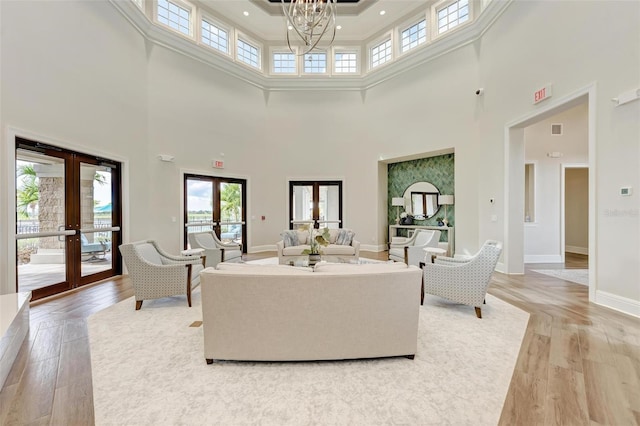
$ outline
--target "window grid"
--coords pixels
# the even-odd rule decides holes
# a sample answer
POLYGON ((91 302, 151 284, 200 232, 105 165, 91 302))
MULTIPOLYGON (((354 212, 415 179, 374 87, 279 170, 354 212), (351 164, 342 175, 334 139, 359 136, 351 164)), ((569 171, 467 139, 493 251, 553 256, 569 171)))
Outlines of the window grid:
POLYGON ((339 52, 335 53, 334 64, 334 73, 357 73, 357 54, 354 52, 339 52))
POLYGON ((375 46, 371 50, 371 67, 374 68, 390 60, 392 56, 392 52, 391 39, 387 39, 387 40, 375 46))
POLYGON ((201 42, 215 49, 225 53, 229 53, 228 35, 227 31, 203 19, 202 21, 201 42))
POLYGON ((240 61, 256 68, 260 68, 259 61, 258 48, 238 38, 237 45, 237 59, 240 61))
POLYGON ((304 57, 304 73, 326 73, 326 63, 327 61, 326 57, 326 53, 307 53, 304 57))
POLYGON ((185 35, 190 36, 191 34, 191 21, 190 19, 191 11, 185 8, 167 0, 158 0, 157 5, 157 18, 159 22, 185 35))
POLYGON ((293 53, 289 53, 275 52, 272 56, 272 68, 274 73, 296 73, 296 57, 293 53))
POLYGON ((426 19, 423 20, 413 25, 402 32, 401 37, 401 52, 405 52, 418 46, 426 41, 426 19))
POLYGON ((437 11, 438 27, 438 34, 440 34, 455 27, 469 19, 469 0, 459 0, 437 11))

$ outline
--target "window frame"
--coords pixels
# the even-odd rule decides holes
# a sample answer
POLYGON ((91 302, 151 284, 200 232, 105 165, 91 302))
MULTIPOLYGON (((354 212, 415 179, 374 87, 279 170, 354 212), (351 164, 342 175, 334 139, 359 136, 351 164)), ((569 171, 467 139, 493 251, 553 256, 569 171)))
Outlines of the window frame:
POLYGON ((468 0, 468 18, 465 22, 457 24, 455 27, 447 29, 441 33, 439 32, 438 19, 438 11, 448 7, 453 4, 461 0, 445 0, 433 5, 430 10, 431 20, 431 39, 434 40, 449 34, 473 22, 474 22, 474 0, 468 0))
POLYGON ((361 50, 360 46, 337 46, 332 48, 331 55, 332 61, 331 74, 341 76, 352 76, 361 74, 361 65, 362 61, 361 50), (356 55, 356 72, 337 72, 335 67, 337 62, 336 57, 337 54, 348 54, 353 53, 356 55))
POLYGON ((236 29, 234 40, 234 47, 233 58, 234 62, 255 71, 264 72, 263 57, 263 51, 264 49, 262 43, 258 43, 255 39, 236 29), (257 60, 258 66, 256 67, 238 58, 238 47, 240 41, 253 47, 257 49, 257 54, 258 58, 257 60))
POLYGON ((301 60, 300 69, 300 75, 309 76, 326 76, 330 74, 331 66, 332 63, 331 59, 331 55, 328 53, 330 49, 322 48, 317 48, 312 51, 300 56, 300 62, 301 60), (305 70, 305 63, 307 54, 320 54, 320 53, 325 55, 325 72, 309 72, 305 70))
POLYGON ((207 13, 200 11, 198 18, 198 28, 196 42, 200 45, 205 47, 223 56, 231 58, 232 54, 235 50, 235 32, 233 27, 223 22, 207 13), (227 32, 227 43, 228 51, 225 52, 202 41, 202 22, 204 21, 227 32))
POLYGON ((292 53, 290 48, 286 46, 273 46, 269 48, 269 75, 274 76, 294 76, 299 75, 300 71, 300 59, 298 55, 297 56, 298 48, 294 46, 292 46, 295 53, 292 53), (274 55, 277 54, 294 54, 295 72, 275 72, 275 66, 274 55))
POLYGON ((394 38, 394 32, 396 32, 391 30, 386 32, 381 36, 375 39, 371 42, 367 43, 367 56, 368 70, 371 71, 379 69, 385 65, 394 62, 396 56, 394 50, 396 44, 394 38), (390 50, 391 54, 389 59, 384 62, 374 66, 373 63, 373 48, 378 47, 387 42, 390 42, 391 46, 390 50))
POLYGON ((423 13, 410 19, 405 21, 397 27, 397 53, 398 57, 404 56, 413 52, 429 44, 431 40, 430 28, 431 26, 430 11, 428 10, 423 13), (404 51, 402 46, 403 38, 403 33, 423 21, 425 22, 425 40, 413 47, 411 47, 404 51))
POLYGON ((159 21, 158 16, 158 1, 152 1, 153 7, 153 22, 162 27, 163 28, 167 29, 171 32, 195 41, 197 42, 195 35, 196 31, 194 21, 196 14, 197 8, 192 4, 184 0, 165 0, 169 3, 172 3, 179 7, 189 10, 189 34, 186 34, 167 25, 159 21))

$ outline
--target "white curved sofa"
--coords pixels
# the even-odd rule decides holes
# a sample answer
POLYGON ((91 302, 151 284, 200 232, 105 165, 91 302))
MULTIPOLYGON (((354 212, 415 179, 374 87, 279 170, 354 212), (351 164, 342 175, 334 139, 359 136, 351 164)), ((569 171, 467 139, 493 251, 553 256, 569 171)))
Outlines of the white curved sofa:
POLYGON ((319 263, 314 269, 275 265, 230 264, 220 263, 218 269, 208 268, 201 272, 202 304, 205 360, 210 364, 215 360, 277 361, 327 360, 404 356, 412 358, 416 352, 421 284, 421 270, 415 267, 397 263, 363 264, 335 264, 319 263))
MULTIPOLYGON (((351 245, 345 245, 335 244, 339 231, 351 231, 343 228, 341 229, 329 229, 330 238, 329 245, 320 248, 323 255, 355 260, 359 259, 360 242, 352 238, 351 245)), ((298 241, 299 244, 286 247, 284 240, 280 240, 276 244, 278 254, 279 264, 285 265, 297 257, 301 256, 303 251, 310 248, 309 241, 309 231, 297 231, 298 241)))

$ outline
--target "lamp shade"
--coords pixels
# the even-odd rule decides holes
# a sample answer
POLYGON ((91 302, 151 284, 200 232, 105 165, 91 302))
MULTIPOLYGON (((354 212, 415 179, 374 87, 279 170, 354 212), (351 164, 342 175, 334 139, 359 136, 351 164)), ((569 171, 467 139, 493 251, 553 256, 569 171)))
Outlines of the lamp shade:
POLYGON ((441 205, 453 205, 454 203, 454 196, 452 195, 439 195, 438 198, 438 204, 441 205))
POLYGON ((404 198, 402 197, 393 197, 392 200, 392 206, 404 207, 404 198))

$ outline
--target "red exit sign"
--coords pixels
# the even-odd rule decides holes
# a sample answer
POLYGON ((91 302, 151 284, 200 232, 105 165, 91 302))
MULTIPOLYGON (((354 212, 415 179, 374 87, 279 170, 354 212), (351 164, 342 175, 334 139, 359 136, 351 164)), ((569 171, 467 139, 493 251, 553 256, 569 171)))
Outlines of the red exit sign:
POLYGON ((544 87, 534 92, 534 99, 533 103, 536 104, 552 96, 552 86, 548 85, 544 87))
POLYGON ((224 161, 220 160, 213 160, 213 162, 212 166, 215 168, 221 169, 224 168, 224 161))

